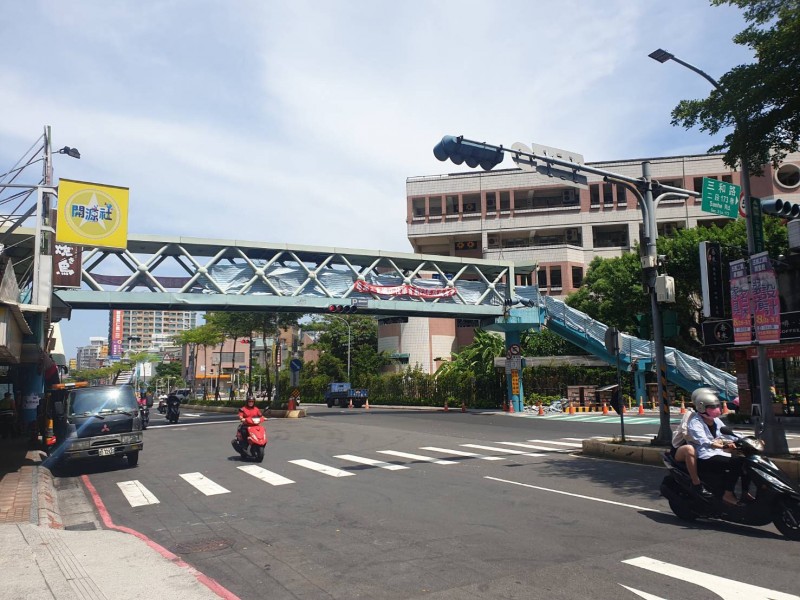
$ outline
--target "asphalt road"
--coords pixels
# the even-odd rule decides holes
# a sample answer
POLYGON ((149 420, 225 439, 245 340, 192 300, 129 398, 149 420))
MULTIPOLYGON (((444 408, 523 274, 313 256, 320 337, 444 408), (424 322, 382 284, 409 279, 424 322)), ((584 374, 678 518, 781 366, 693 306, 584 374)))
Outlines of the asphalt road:
MULTIPOLYGON (((772 526, 758 529, 722 523, 687 524, 674 517, 658 493, 663 468, 573 456, 582 439, 619 433, 619 424, 515 417, 499 414, 373 409, 369 411, 310 407, 307 419, 269 419, 267 456, 261 465, 242 462, 229 445, 237 427, 232 416, 211 415, 185 410, 179 425, 160 427, 163 417, 154 412, 138 467, 129 470, 124 463, 97 462, 84 468, 116 523, 141 531, 244 599, 413 599, 532 599, 621 599, 800 598, 797 572, 800 544, 785 541, 772 526)), ((658 425, 627 423, 628 435, 655 434, 658 425)))

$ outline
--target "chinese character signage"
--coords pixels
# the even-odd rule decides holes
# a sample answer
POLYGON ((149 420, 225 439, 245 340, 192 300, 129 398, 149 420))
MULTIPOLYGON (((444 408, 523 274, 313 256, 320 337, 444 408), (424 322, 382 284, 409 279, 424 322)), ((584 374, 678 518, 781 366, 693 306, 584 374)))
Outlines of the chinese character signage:
POLYGON ((127 218, 129 189, 125 188, 92 183, 60 179, 58 189, 58 223, 56 231, 56 242, 96 247, 124 249, 127 247, 127 218))
POLYGON ((710 178, 703 178, 701 207, 703 211, 728 217, 734 219, 738 217, 741 188, 740 186, 710 178))
POLYGON ((730 280, 731 308, 733 327, 734 344, 749 344, 752 340, 749 285, 744 258, 730 263, 730 280))
POLYGON ((53 271, 52 282, 54 287, 63 288, 80 288, 81 282, 82 248, 68 244, 55 244, 53 254, 53 271))
POLYGON ((123 353, 123 333, 124 311, 120 310, 113 310, 112 313, 111 340, 111 351, 110 353, 112 357, 121 357, 123 353))
POLYGON ((762 252, 751 257, 750 297, 754 318, 756 340, 763 343, 776 343, 780 342, 781 324, 780 304, 775 274, 768 253, 762 252))

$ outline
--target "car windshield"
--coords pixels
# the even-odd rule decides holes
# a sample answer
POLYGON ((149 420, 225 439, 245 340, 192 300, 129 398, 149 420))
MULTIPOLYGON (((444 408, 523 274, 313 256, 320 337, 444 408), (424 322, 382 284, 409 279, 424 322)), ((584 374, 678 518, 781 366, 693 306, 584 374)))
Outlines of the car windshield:
POLYGON ((68 400, 69 409, 67 413, 71 416, 78 416, 96 414, 105 414, 119 412, 138 411, 138 404, 132 389, 128 387, 87 388, 71 391, 68 400))

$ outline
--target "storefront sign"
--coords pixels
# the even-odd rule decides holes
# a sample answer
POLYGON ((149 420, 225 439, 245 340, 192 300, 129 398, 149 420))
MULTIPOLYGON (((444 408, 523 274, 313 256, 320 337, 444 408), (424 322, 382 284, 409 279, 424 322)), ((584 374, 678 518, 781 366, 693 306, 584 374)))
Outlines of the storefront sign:
POLYGON ((60 243, 75 244, 94 247, 123 249, 127 248, 127 226, 129 190, 126 188, 64 179, 60 179, 58 189, 58 215, 56 233, 56 241, 60 243))
POLYGON ((53 254, 53 267, 52 282, 54 287, 63 288, 80 288, 81 282, 82 248, 71 244, 55 244, 53 254))
MULTIPOLYGON (((733 344, 733 324, 731 319, 717 321, 707 321, 702 324, 703 338, 703 342, 705 346, 729 346, 733 344)), ((783 343, 800 340, 800 311, 781 313, 780 318, 780 341, 783 343)))
POLYGON ((760 343, 778 343, 780 339, 780 303, 775 274, 768 253, 764 252, 752 256, 750 260, 751 269, 750 286, 750 299, 754 315, 755 337, 760 343))
POLYGON ((749 283, 744 259, 730 262, 730 279, 731 309, 733 328, 734 344, 738 345, 749 344, 752 340, 749 283))

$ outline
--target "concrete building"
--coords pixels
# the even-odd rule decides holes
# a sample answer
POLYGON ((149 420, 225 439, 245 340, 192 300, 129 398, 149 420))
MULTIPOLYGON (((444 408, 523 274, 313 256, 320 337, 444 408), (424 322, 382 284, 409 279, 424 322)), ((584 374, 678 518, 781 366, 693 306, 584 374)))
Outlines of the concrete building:
POLYGON ((89 338, 89 345, 76 348, 76 366, 77 370, 96 369, 104 367, 108 356, 108 343, 107 338, 96 336, 89 338))
MULTIPOLYGON (((632 250, 642 235, 642 212, 632 192, 617 184, 605 182, 599 175, 588 175, 588 186, 580 190, 559 179, 515 168, 486 172, 478 170, 442 175, 407 178, 407 234, 415 253, 516 261, 517 285, 538 285, 542 293, 563 297, 579 288, 590 262, 596 257, 612 258, 632 250)), ((380 326, 378 347, 395 355, 400 366, 418 366, 431 373, 456 350, 472 341, 472 328, 459 326, 455 320, 411 318, 407 322, 380 326)), ((650 161, 653 178, 661 184, 700 191, 704 176, 740 185, 740 173, 724 165, 720 154, 604 161, 589 164, 595 168, 634 178, 641 177, 642 162, 650 161)), ((789 156, 777 169, 767 165, 763 176, 751 178, 752 195, 763 199, 778 198, 800 203, 800 152, 789 156)), ((657 224, 660 237, 681 229, 728 222, 726 218, 702 211, 700 198, 660 201, 657 210, 657 224)))
POLYGON ((176 334, 195 327, 197 316, 197 312, 187 311, 140 310, 112 310, 109 314, 109 326, 110 356, 114 358, 121 358, 127 352, 136 352, 147 351, 158 353, 175 350, 173 339, 176 334))

